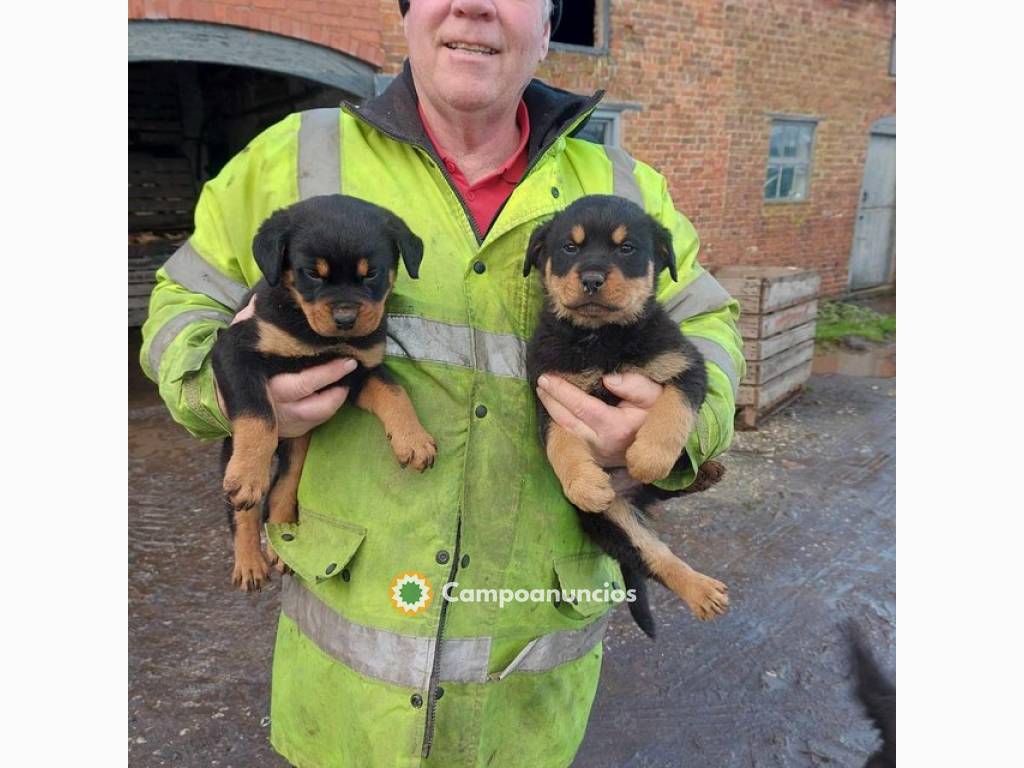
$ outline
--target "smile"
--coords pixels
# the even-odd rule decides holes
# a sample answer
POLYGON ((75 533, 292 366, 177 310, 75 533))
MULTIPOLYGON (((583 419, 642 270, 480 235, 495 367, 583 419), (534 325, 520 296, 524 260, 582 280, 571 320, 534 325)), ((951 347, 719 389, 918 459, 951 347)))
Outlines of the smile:
POLYGON ((470 53, 490 56, 499 52, 494 49, 485 46, 459 42, 445 43, 445 47, 451 50, 458 50, 470 53))

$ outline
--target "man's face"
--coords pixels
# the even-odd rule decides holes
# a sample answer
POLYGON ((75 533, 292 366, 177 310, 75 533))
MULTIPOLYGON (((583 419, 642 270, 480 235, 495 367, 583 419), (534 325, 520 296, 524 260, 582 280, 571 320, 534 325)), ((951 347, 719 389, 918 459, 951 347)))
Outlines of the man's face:
POLYGON ((435 105, 459 111, 479 111, 495 106, 514 106, 548 50, 549 19, 544 15, 545 0, 411 0, 404 24, 411 66, 418 91, 435 105))

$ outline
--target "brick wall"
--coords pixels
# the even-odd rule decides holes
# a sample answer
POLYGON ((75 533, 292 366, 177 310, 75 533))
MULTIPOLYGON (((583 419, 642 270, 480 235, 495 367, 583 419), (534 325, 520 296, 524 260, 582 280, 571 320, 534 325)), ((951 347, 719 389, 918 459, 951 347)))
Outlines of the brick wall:
POLYGON ((128 19, 143 20, 170 19, 218 23, 293 37, 341 51, 379 67, 386 61, 382 41, 381 0, 129 0, 128 19))
MULTIPOLYGON (((895 79, 887 76, 895 0, 612 0, 608 56, 554 50, 538 75, 556 85, 585 93, 604 87, 608 100, 634 104, 640 109, 623 114, 623 147, 666 174, 676 205, 694 221, 703 242, 702 261, 706 264, 801 264, 822 271, 824 293, 844 291, 870 123, 895 111, 895 79), (765 204, 762 199, 771 120, 769 112, 818 116, 809 198, 801 203, 765 204)), ((179 18, 224 23, 297 37, 349 53, 393 74, 398 70, 406 49, 396 0, 217 0, 129 0, 129 18, 179 18)))

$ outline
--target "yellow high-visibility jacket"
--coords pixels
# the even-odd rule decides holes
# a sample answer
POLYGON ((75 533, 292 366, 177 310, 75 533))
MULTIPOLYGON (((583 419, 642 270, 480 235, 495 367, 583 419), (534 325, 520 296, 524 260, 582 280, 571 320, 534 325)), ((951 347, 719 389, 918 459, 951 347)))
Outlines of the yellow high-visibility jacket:
POLYGON ((196 212, 194 234, 159 272, 143 334, 142 363, 177 421, 199 438, 227 436, 230 425, 217 406, 209 353, 219 331, 227 326, 247 289, 261 278, 250 249, 258 225, 275 210, 311 195, 344 192, 393 210, 425 242, 418 281, 400 271, 389 306, 388 368, 407 391, 439 450, 436 466, 422 474, 399 468, 377 419, 348 403, 329 421, 314 431, 299 490, 300 523, 267 531, 277 551, 295 572, 284 580, 272 682, 271 743, 298 766, 526 766, 533 768, 570 765, 583 736, 599 677, 603 636, 612 602, 599 591, 622 583, 617 564, 585 538, 538 441, 533 392, 526 381, 524 349, 543 305, 538 275, 521 276, 525 251, 532 229, 584 194, 618 194, 635 200, 672 232, 680 281, 661 275, 657 297, 706 356, 710 390, 685 449, 692 465, 658 484, 675 490, 693 481, 694 467, 726 449, 731 439, 736 388, 744 369, 736 303, 697 262, 698 238, 690 222, 674 208, 663 176, 619 150, 571 138, 598 103, 533 81, 524 94, 531 124, 528 170, 486 234, 477 231, 420 123, 409 67, 383 94, 367 104, 293 114, 260 134, 204 187, 196 212), (553 598, 519 602, 444 600, 440 592, 446 582, 457 582, 456 597, 464 590, 599 590, 598 594, 574 604, 553 598), (419 574, 431 588, 431 602, 413 614, 396 608, 391 599, 392 582, 408 573, 419 574))

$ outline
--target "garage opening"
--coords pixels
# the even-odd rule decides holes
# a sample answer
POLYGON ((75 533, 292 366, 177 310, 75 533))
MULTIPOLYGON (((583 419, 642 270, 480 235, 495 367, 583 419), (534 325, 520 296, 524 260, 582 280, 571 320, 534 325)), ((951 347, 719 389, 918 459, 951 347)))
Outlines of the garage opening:
POLYGON ((144 323, 155 271, 192 232, 194 209, 203 183, 216 175, 230 159, 261 131, 294 111, 338 104, 353 94, 302 78, 238 66, 189 62, 141 62, 129 64, 128 177, 129 328, 144 323))

